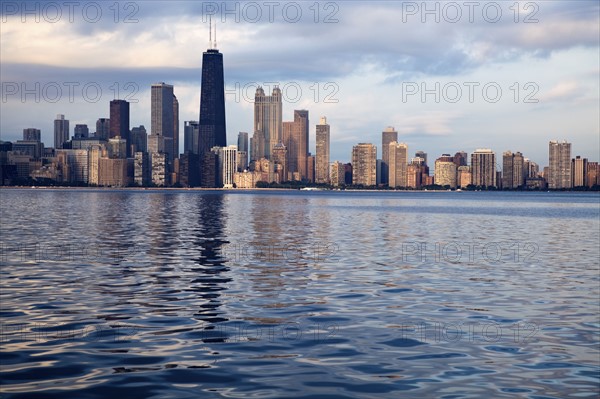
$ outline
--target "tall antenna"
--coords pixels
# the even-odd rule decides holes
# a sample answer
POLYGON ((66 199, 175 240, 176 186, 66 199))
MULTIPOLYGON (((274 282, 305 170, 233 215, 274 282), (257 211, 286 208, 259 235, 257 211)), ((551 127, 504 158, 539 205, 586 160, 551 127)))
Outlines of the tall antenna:
POLYGON ((214 35, 215 39, 214 40, 214 49, 217 49, 217 25, 215 22, 214 35))
POLYGON ((212 26, 211 15, 209 15, 209 49, 212 49, 212 26))

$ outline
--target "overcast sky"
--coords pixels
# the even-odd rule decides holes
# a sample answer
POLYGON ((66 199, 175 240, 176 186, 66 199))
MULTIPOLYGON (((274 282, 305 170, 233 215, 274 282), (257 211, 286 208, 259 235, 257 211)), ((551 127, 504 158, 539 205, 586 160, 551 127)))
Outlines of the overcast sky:
POLYGON ((293 120, 293 109, 307 109, 310 113, 310 149, 314 153, 315 126, 324 115, 331 126, 331 160, 350 161, 351 146, 359 142, 373 142, 381 155, 381 132, 388 126, 394 126, 412 154, 419 149, 427 152, 432 160, 443 154, 491 147, 499 156, 505 150, 519 151, 543 166, 548 164, 548 140, 556 139, 572 141, 572 156, 581 155, 597 162, 600 158, 600 31, 599 1, 513 1, 488 2, 362 2, 267 1, 248 2, 150 1, 120 2, 21 2, 3 1, 0 42, 2 94, 0 132, 1 140, 21 140, 23 127, 40 127, 45 145, 53 146, 53 120, 58 113, 70 120, 71 134, 76 123, 87 123, 93 133, 96 119, 109 116, 109 101, 116 97, 131 101, 131 126, 144 125, 150 131, 150 85, 155 82, 172 83, 180 105, 180 134, 183 139, 183 121, 198 119, 202 52, 208 48, 208 14, 217 25, 217 46, 224 55, 228 144, 235 144, 239 131, 253 132, 253 95, 258 83, 268 91, 276 81, 283 90, 283 120, 293 120))

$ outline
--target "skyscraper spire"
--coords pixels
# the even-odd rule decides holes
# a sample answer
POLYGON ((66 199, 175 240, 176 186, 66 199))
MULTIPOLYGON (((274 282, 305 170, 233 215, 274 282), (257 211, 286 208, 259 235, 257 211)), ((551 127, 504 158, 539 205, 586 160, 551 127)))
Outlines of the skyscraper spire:
POLYGON ((214 35, 214 47, 212 48, 217 49, 217 25, 215 22, 214 35))
POLYGON ((211 15, 209 15, 209 49, 212 49, 212 24, 211 15))

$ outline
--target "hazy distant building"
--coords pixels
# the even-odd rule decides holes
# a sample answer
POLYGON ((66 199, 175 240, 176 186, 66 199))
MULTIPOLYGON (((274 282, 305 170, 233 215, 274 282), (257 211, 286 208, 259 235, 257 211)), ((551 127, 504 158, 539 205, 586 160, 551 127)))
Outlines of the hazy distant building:
POLYGON ((199 125, 197 121, 184 121, 184 153, 189 153, 198 154, 199 146, 199 125))
POLYGON ((519 152, 513 153, 507 150, 503 155, 502 184, 502 188, 507 189, 516 189, 525 185, 526 170, 523 155, 519 152))
POLYGON ((62 149, 64 144, 69 140, 69 120, 65 119, 64 115, 58 114, 54 122, 54 147, 57 149, 62 149))
POLYGON ((287 167, 288 159, 288 155, 286 146, 282 143, 277 143, 272 149, 272 155, 271 153, 272 162, 275 164, 274 169, 275 173, 279 174, 280 182, 288 181, 288 165, 287 167))
POLYGON ((382 133, 382 151, 381 178, 381 184, 389 184, 389 148, 390 143, 398 141, 398 132, 392 127, 386 127, 382 133))
POLYGON ((315 182, 327 184, 330 182, 330 168, 329 164, 330 156, 330 128, 325 117, 321 117, 320 122, 316 127, 316 149, 315 172, 315 182))
POLYGON ((27 129, 23 129, 23 141, 41 141, 41 131, 40 129, 32 128, 25 128, 27 129))
POLYGON ((547 178, 548 188, 553 189, 570 189, 572 185, 571 156, 571 143, 564 141, 560 143, 557 141, 549 141, 549 175, 547 178))
POLYGON ((457 188, 457 166, 454 161, 454 157, 448 154, 444 154, 435 161, 434 179, 435 184, 439 185, 443 187, 449 186, 451 188, 457 188))
POLYGON ((466 166, 468 161, 468 156, 467 152, 463 151, 458 151, 460 152, 456 152, 453 158, 454 163, 456 164, 457 168, 461 166, 466 166))
POLYGON ((535 178, 539 177, 539 173, 540 173, 538 164, 532 161, 525 157, 524 161, 525 177, 528 178, 535 178))
POLYGON ((376 172, 377 150, 375 145, 368 143, 360 143, 357 145, 353 146, 352 155, 352 185, 375 186, 376 184, 376 172))
POLYGON ((587 187, 592 187, 596 185, 600 185, 600 164, 597 162, 588 162, 587 170, 586 183, 587 187))
POLYGON ((147 139, 148 135, 144 125, 140 125, 139 127, 135 127, 131 129, 130 138, 131 136, 129 153, 133 155, 137 152, 147 152, 147 139))
POLYGON ((416 151, 415 156, 415 158, 421 158, 423 159, 423 163, 424 165, 428 165, 427 158, 427 153, 426 153, 423 151, 416 151))
POLYGON ((588 162, 587 158, 581 158, 580 156, 576 156, 576 158, 572 160, 572 171, 573 175, 572 179, 573 183, 573 187, 582 187, 587 185, 586 178, 588 171, 588 162))
POLYGON ((74 130, 74 138, 88 138, 89 136, 89 129, 87 125, 88 124, 76 124, 74 130))
POLYGON ((389 167, 388 172, 388 178, 387 180, 390 188, 404 187, 408 187, 407 178, 408 156, 408 148, 407 144, 394 141, 388 144, 388 163, 389 167))
POLYGON ((249 136, 247 132, 239 132, 238 135, 237 145, 238 147, 238 170, 242 171, 247 169, 248 165, 249 157, 249 136))
POLYGON ((101 139, 104 140, 108 140, 110 136, 110 119, 108 118, 99 118, 96 122, 96 127, 95 138, 101 139))
POLYGON ((497 187, 496 178, 497 178, 496 171, 496 164, 495 153, 489 149, 477 149, 471 156, 472 184, 479 187, 497 187))
POLYGON ((254 132, 260 131, 264 138, 263 147, 259 149, 260 154, 270 160, 272 147, 283 140, 282 123, 282 97, 280 88, 275 86, 270 96, 265 94, 264 89, 259 86, 256 91, 254 105, 254 132))
POLYGON ((457 185, 462 188, 466 188, 468 186, 472 184, 472 178, 471 167, 469 166, 459 166, 457 169, 457 185))

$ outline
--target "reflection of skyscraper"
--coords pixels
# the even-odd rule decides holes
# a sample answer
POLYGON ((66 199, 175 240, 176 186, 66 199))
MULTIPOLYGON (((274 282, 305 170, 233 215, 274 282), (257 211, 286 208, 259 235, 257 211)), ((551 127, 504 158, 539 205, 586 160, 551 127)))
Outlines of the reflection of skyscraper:
POLYGON ((259 86, 256 91, 255 95, 254 112, 254 132, 261 131, 264 136, 264 143, 261 149, 265 158, 270 159, 272 147, 282 141, 282 98, 280 89, 276 86, 273 90, 271 96, 266 96, 263 88, 259 86))
POLYGON ((557 141, 549 141, 549 175, 547 179, 548 183, 548 188, 554 189, 572 188, 571 157, 571 144, 564 141, 560 143, 557 141))
POLYGON ((315 179, 316 183, 330 183, 330 167, 329 163, 330 155, 330 128, 325 117, 321 117, 320 123, 316 127, 316 150, 315 173, 315 179))
MULTIPOLYGON (((202 68, 202 76, 200 106, 199 125, 199 148, 198 153, 201 158, 210 153, 212 148, 216 146, 223 147, 227 146, 226 137, 225 102, 223 60, 223 55, 215 48, 211 48, 203 53, 202 68)), ((208 183, 204 182, 203 174, 214 175, 216 171, 205 171, 204 167, 212 167, 213 162, 207 162, 201 161, 201 184, 206 187, 208 183)))
POLYGON ((398 132, 392 127, 386 127, 382 133, 382 147, 381 180, 381 184, 389 184, 389 144, 392 142, 397 142, 398 138, 398 132))

